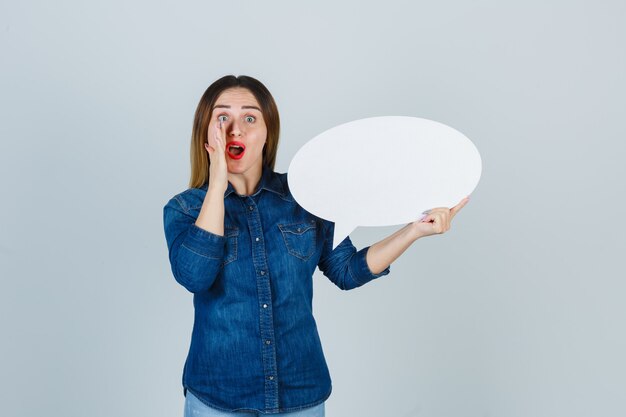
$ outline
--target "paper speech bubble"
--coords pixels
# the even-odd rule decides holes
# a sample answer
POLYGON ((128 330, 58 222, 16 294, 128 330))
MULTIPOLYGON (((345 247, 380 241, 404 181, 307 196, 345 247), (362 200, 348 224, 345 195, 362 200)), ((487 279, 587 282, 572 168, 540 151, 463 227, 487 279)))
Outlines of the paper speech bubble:
POLYGON ((333 249, 358 226, 386 226, 409 223, 424 218, 423 212, 434 207, 453 207, 474 190, 480 178, 482 166, 480 154, 472 142, 460 132, 444 124, 427 119, 401 116, 387 116, 362 119, 339 125, 320 134, 305 144, 294 157, 288 169, 288 180, 290 189, 297 202, 310 213, 335 223, 333 249))

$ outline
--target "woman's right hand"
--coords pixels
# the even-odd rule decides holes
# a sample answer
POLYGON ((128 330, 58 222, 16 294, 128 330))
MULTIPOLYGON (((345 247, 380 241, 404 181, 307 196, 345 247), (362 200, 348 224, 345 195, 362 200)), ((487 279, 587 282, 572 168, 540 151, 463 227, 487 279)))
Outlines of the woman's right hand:
POLYGON ((209 174, 209 188, 219 190, 225 192, 228 186, 228 172, 225 151, 225 132, 221 120, 213 126, 216 128, 207 130, 207 141, 205 144, 205 148, 208 152, 210 161, 209 174))

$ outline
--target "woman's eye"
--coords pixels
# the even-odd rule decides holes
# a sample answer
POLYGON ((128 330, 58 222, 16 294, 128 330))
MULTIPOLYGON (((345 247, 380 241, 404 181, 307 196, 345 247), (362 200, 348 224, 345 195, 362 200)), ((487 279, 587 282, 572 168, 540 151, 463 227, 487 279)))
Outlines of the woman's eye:
POLYGON ((222 122, 228 121, 226 120, 229 118, 225 115, 220 115, 219 117, 218 115, 218 120, 222 122))
POLYGON ((252 123, 256 120, 255 117, 251 116, 247 116, 245 119, 247 122, 252 123))

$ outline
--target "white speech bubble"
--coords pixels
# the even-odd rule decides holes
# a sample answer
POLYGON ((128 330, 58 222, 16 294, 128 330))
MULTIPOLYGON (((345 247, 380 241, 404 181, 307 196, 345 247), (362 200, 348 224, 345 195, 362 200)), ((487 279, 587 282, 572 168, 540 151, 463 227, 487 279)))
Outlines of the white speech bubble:
POLYGON ((335 222, 333 249, 358 226, 386 226, 409 223, 423 218, 422 212, 437 207, 453 207, 474 190, 481 176, 482 162, 477 148, 466 136, 449 126, 427 119, 402 116, 385 116, 357 120, 334 127, 318 135, 304 145, 293 158, 288 169, 288 183, 293 196, 301 206, 314 215, 335 222))

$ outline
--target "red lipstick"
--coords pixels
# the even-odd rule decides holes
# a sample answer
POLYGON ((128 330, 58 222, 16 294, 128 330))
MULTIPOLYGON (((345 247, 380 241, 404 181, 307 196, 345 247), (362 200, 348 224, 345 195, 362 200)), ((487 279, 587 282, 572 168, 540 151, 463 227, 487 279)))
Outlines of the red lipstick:
POLYGON ((237 160, 242 158, 245 152, 245 146, 243 143, 236 141, 230 141, 226 146, 226 151, 230 158, 237 160))

